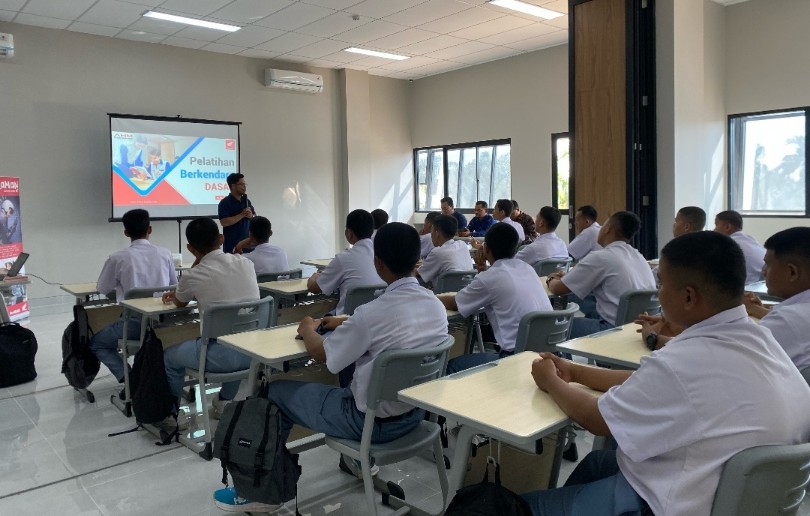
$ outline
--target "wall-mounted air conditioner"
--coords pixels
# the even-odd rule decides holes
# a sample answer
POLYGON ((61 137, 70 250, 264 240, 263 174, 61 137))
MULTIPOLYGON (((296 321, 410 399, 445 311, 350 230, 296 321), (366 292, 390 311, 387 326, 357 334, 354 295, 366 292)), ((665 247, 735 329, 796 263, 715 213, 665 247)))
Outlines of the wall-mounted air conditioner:
POLYGON ((279 88, 312 93, 320 93, 323 89, 323 79, 321 75, 311 74, 299 72, 274 69, 265 69, 265 86, 273 88, 279 88))

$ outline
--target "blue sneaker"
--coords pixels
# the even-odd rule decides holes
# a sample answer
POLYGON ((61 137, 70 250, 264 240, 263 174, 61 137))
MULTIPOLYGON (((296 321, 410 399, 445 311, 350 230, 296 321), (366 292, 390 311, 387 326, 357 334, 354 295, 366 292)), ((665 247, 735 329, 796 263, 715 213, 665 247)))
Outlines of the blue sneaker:
POLYGON ((234 487, 225 487, 214 492, 213 498, 217 507, 222 510, 232 512, 263 512, 267 513, 274 512, 280 508, 282 504, 274 505, 258 502, 252 502, 238 496, 234 487))

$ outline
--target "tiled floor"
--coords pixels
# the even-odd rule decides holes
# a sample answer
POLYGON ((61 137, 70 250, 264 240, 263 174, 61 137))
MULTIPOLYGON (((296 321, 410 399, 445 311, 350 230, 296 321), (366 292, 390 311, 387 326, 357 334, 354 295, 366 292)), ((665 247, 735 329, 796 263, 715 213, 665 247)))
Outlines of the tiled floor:
MULTIPOLYGON (((63 313, 32 317, 27 324, 36 334, 39 344, 36 364, 39 375, 35 382, 0 390, 0 516, 41 515, 150 515, 167 514, 184 515, 223 514, 212 503, 211 492, 220 487, 221 470, 217 462, 206 462, 184 447, 174 444, 164 447, 155 446, 155 437, 144 431, 112 437, 106 434, 134 427, 134 420, 125 418, 108 400, 120 388, 104 368, 91 387, 97 402, 90 404, 69 387, 60 372, 62 332, 72 318, 68 309, 63 313)), ((338 454, 323 447, 301 454, 303 473, 299 482, 299 510, 304 515, 354 515, 367 513, 361 482, 337 470, 338 454)), ((382 467, 380 476, 401 484, 409 501, 421 501, 433 512, 440 506, 440 490, 434 465, 425 459, 413 459, 398 465, 382 467)), ((580 455, 591 446, 589 436, 581 436, 580 455)), ((561 483, 575 466, 564 461, 561 483)), ((294 505, 289 503, 278 514, 294 515, 294 505)), ((392 510, 378 503, 379 514, 389 514, 392 510)))

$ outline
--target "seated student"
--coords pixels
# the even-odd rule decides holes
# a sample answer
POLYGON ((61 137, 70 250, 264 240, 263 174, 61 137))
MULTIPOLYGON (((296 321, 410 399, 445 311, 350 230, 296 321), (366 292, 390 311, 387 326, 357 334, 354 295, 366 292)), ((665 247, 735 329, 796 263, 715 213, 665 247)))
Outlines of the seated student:
POLYGON ((440 205, 442 214, 453 216, 458 221, 458 227, 462 228, 467 226, 467 219, 462 213, 455 211, 454 206, 454 202, 452 197, 445 197, 440 200, 440 205))
POLYGON ((388 213, 384 210, 379 208, 372 211, 371 213, 374 223, 374 230, 372 234, 372 240, 373 240, 379 228, 388 223, 389 217, 388 213))
MULTIPOLYGON (((153 287, 158 290, 177 284, 177 278, 171 253, 168 249, 151 244, 149 238, 152 232, 149 213, 142 209, 134 209, 125 213, 122 218, 124 233, 131 241, 130 246, 114 253, 108 257, 102 269, 97 282, 97 291, 105 295, 114 292, 118 303, 123 300, 127 291, 137 288, 146 288, 153 287)), ((123 317, 94 334, 90 341, 89 346, 99 360, 106 365, 120 384, 124 382, 124 368, 122 359, 118 352, 118 340, 123 338, 124 319, 123 317)), ((129 319, 127 327, 127 340, 137 340, 140 336, 141 316, 134 316, 129 319)))
POLYGON ((601 248, 598 242, 598 235, 601 227, 597 221, 597 211, 593 206, 585 205, 577 209, 575 216, 574 224, 576 236, 568 245, 568 253, 573 259, 578 261, 584 258, 590 252, 601 248))
POLYGON ((592 294, 596 301, 595 312, 586 313, 586 317, 576 317, 572 322, 571 339, 615 327, 619 300, 623 293, 634 290, 655 289, 656 283, 651 270, 646 260, 629 242, 639 230, 640 222, 639 217, 630 212, 622 211, 613 214, 600 229, 597 243, 604 248, 589 254, 567 273, 561 271, 553 273, 547 277, 548 288, 553 294, 560 295, 572 293, 581 300, 592 294))
POLYGON ((420 238, 420 258, 423 259, 428 255, 433 248, 431 232, 432 234, 432 227, 433 223, 441 214, 440 212, 430 211, 425 217, 421 231, 419 232, 420 238))
POLYGON ((568 255, 566 244, 556 235, 555 231, 561 219, 561 214, 559 210, 549 206, 544 206, 539 212, 536 219, 536 231, 538 236, 530 245, 526 246, 519 250, 515 257, 531 265, 543 260, 554 258, 567 259, 568 255))
MULTIPOLYGON (((173 303, 179 307, 185 306, 193 299, 197 300, 201 321, 208 306, 214 303, 233 303, 260 299, 253 263, 240 255, 224 253, 221 248, 224 238, 215 222, 209 218, 193 219, 186 228, 187 248, 195 257, 192 268, 181 276, 176 290, 163 294, 163 303, 173 303)), ((198 369, 201 340, 197 338, 164 349, 165 368, 171 393, 179 398, 182 392, 186 368, 198 369)), ((215 340, 208 343, 206 369, 212 372, 231 372, 248 369, 250 365, 249 357, 219 344, 215 340)), ((224 382, 219 393, 212 402, 211 416, 218 420, 226 403, 236 397, 240 381, 224 382)))
POLYGON ((442 273, 450 271, 465 271, 472 270, 472 262, 467 244, 459 240, 454 240, 457 230, 457 223, 454 217, 442 215, 434 221, 431 235, 434 248, 424 260, 417 270, 417 275, 423 282, 428 283, 434 282, 442 273))
POLYGON ((768 310, 755 294, 747 293, 743 301, 750 316, 762 319, 760 325, 769 329, 799 370, 810 366, 810 289, 810 227, 795 227, 775 233, 765 241, 764 275, 769 294, 784 300, 768 310))
MULTIPOLYGON (((330 371, 337 372, 356 362, 356 370, 349 387, 341 388, 322 384, 282 380, 270 382, 268 397, 279 406, 282 418, 280 441, 285 442, 294 423, 334 437, 360 440, 365 416, 367 392, 374 360, 382 352, 391 349, 431 349, 441 344, 447 337, 446 313, 441 304, 431 292, 421 287, 412 274, 419 255, 419 238, 415 229, 403 223, 391 222, 380 229, 374 242, 374 266, 380 277, 388 286, 382 296, 360 307, 349 319, 327 318, 323 322, 336 330, 325 338, 315 331, 320 321, 307 317, 300 323, 298 330, 310 355, 315 359, 326 364, 330 371)), ((385 443, 411 432, 424 417, 425 411, 400 402, 384 402, 379 409, 380 422, 375 425, 372 443, 385 443)), ((276 510, 275 506, 250 502, 239 497, 233 488, 223 488, 214 493, 217 506, 228 511, 248 511, 259 512, 276 510)), ((349 460, 347 465, 359 471, 359 464, 349 460)))
POLYGON ((459 236, 468 237, 466 236, 483 237, 489 228, 496 223, 495 219, 487 211, 488 206, 486 201, 479 200, 475 204, 474 211, 475 215, 470 221, 466 228, 461 226, 458 232, 459 236))
POLYGON ((519 244, 523 242, 526 238, 526 237, 523 227, 519 223, 512 220, 511 216, 514 206, 511 200, 507 199, 498 199, 493 209, 493 216, 497 222, 501 222, 512 226, 518 234, 519 244))
POLYGON ((660 265, 661 286, 659 299, 667 316, 687 329, 662 349, 642 359, 637 371, 610 370, 580 365, 543 352, 533 363, 531 372, 538 387, 547 392, 569 417, 595 435, 613 435, 619 449, 593 451, 578 466, 562 488, 524 494, 535 515, 603 516, 616 514, 709 515, 724 464, 738 452, 759 445, 806 443, 810 437, 810 412, 796 408, 810 406, 810 388, 768 331, 749 320, 741 303, 745 278, 744 256, 730 238, 711 232, 700 232, 673 239, 662 249, 660 265), (605 393, 597 398, 571 384, 576 382, 605 393))
POLYGON ((513 353, 520 320, 527 313, 537 311, 552 311, 551 304, 533 268, 524 262, 514 258, 518 243, 518 234, 511 226, 504 224, 494 224, 486 234, 483 246, 483 253, 492 266, 476 275, 472 282, 455 295, 439 296, 446 308, 457 311, 466 318, 483 308, 492 326, 493 333, 501 349, 500 353, 478 353, 465 355, 452 359, 448 365, 448 374, 493 361, 513 353))
POLYGON ((673 237, 676 238, 685 234, 704 230, 706 223, 706 213, 702 208, 694 206, 687 206, 681 208, 677 213, 674 220, 672 230, 673 237))
POLYGON ((765 248, 760 245, 755 238, 742 232, 743 226, 743 221, 742 217, 738 212, 731 210, 727 210, 717 214, 715 218, 715 226, 714 231, 727 235, 736 241, 741 248, 745 257, 746 267, 746 284, 754 283, 761 280, 764 263, 765 248))
POLYGON ((269 238, 273 235, 271 223, 266 217, 256 216, 249 221, 249 236, 236 245, 235 252, 241 254, 244 248, 254 248, 251 252, 242 255, 253 262, 256 275, 290 270, 286 252, 282 248, 269 244, 269 238))
POLYGON ((344 311, 346 293, 353 287, 381 283, 374 269, 373 254, 373 242, 370 237, 373 231, 373 219, 370 213, 360 208, 349 213, 346 219, 345 238, 352 247, 336 255, 322 271, 314 273, 308 280, 307 285, 309 291, 315 293, 330 293, 339 288, 340 295, 335 314, 342 315, 344 311))
POLYGON ((520 210, 518 202, 513 199, 512 201, 513 206, 513 210, 510 216, 511 220, 519 223, 524 231, 525 238, 520 244, 527 244, 532 242, 537 238, 538 234, 536 230, 536 226, 535 219, 526 213, 520 210))

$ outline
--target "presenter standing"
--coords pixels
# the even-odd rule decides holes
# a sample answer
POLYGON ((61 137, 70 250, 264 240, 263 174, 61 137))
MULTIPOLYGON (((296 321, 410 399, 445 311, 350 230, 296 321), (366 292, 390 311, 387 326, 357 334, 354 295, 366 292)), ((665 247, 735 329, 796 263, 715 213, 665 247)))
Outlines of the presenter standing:
POLYGON ((230 194, 221 200, 218 207, 218 216, 223 229, 224 242, 223 251, 231 254, 238 242, 248 237, 249 229, 249 220, 255 216, 255 211, 246 194, 246 184, 243 173, 233 173, 227 176, 226 181, 230 189, 230 194))

